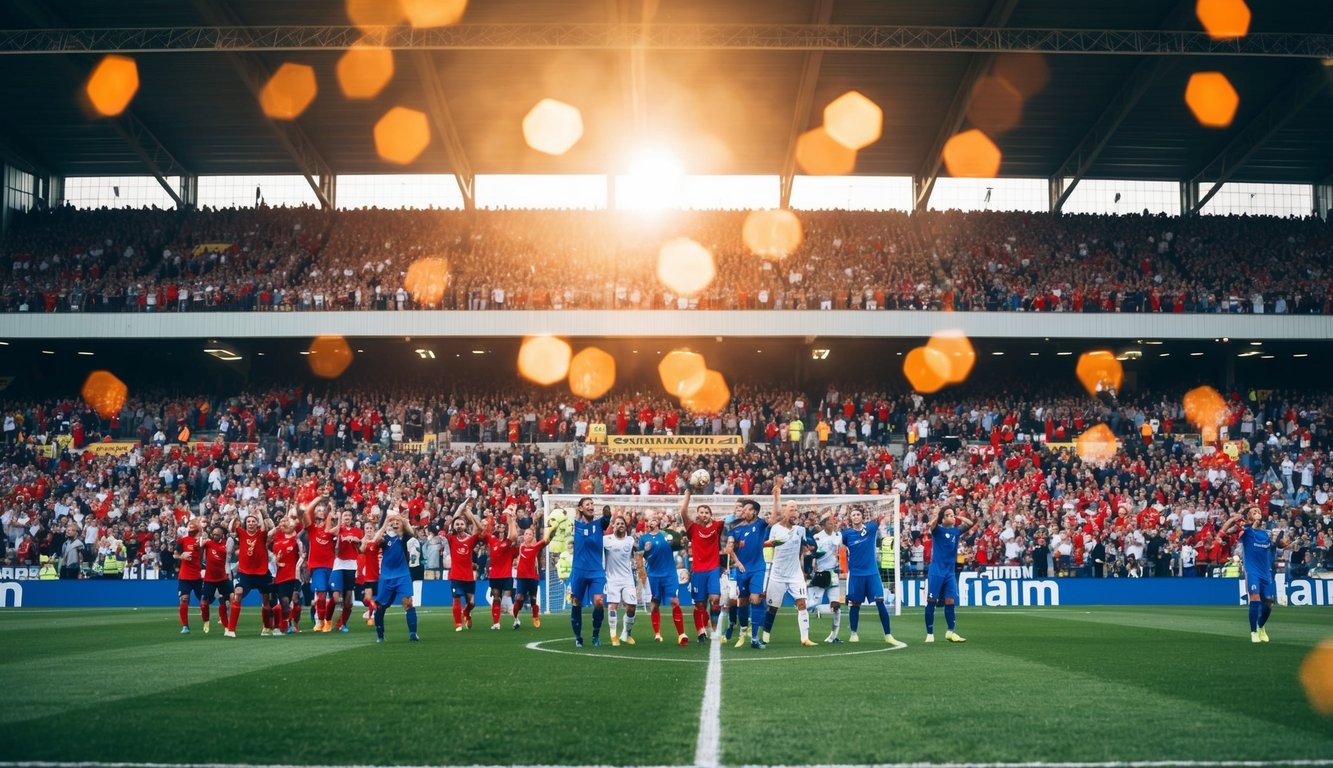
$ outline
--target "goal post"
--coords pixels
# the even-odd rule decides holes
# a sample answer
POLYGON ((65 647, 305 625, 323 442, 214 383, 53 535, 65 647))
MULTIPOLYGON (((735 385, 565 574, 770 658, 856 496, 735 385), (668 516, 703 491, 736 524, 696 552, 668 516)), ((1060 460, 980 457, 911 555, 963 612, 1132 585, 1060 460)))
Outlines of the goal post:
MULTIPOLYGON (((678 515, 683 495, 652 496, 595 494, 545 494, 542 498, 543 526, 560 525, 561 529, 544 553, 543 596, 542 609, 545 614, 567 610, 566 578, 572 565, 572 524, 579 500, 586 497, 593 499, 597 516, 608 506, 614 514, 629 514, 640 518, 650 513, 666 515, 665 528, 683 530, 678 515)), ((795 504, 803 520, 810 511, 818 522, 831 512, 844 521, 853 507, 860 507, 868 519, 882 518, 875 554, 877 569, 882 562, 881 546, 894 547, 893 569, 879 571, 895 615, 901 615, 902 602, 902 528, 900 499, 897 494, 879 495, 809 495, 783 494, 781 502, 795 504)), ((724 520, 730 529, 738 500, 749 499, 759 503, 761 517, 767 517, 772 509, 773 497, 768 494, 737 495, 693 494, 690 506, 709 505, 716 519, 724 520)), ((845 558, 839 557, 842 583, 846 585, 845 558)))

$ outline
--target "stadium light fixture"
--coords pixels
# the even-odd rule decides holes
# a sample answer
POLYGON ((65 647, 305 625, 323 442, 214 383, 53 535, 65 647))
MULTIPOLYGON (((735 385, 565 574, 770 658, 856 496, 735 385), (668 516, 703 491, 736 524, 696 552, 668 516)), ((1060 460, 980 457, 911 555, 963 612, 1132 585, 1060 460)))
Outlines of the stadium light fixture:
POLYGON ((1291 356, 1294 358, 1305 358, 1309 356, 1308 353, 1296 353, 1291 356))
POLYGON ((233 350, 222 347, 204 348, 204 352, 220 360, 229 362, 238 361, 244 358, 233 350))
POLYGON ((828 359, 830 353, 830 349, 824 348, 811 349, 811 358, 814 360, 824 360, 828 359))
POLYGON ((1199 356, 1203 356, 1204 354, 1203 352, 1199 352, 1195 351, 1197 352, 1192 352, 1191 351, 1190 356, 1195 356, 1195 357, 1199 356))
POLYGON ((79 351, 76 355, 83 356, 94 356, 95 353, 88 351, 79 351))
POLYGON ((435 359, 436 356, 433 350, 426 348, 418 348, 414 351, 420 359, 435 359))
POLYGON ((1238 353, 1238 357, 1242 358, 1246 358, 1256 356, 1262 354, 1260 351, 1254 350, 1238 353))

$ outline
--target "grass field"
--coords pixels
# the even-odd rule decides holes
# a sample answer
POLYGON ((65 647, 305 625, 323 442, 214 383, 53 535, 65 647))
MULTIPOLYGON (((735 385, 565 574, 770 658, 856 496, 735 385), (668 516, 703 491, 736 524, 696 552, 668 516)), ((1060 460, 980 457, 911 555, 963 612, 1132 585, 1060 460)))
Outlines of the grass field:
MULTIPOLYGON (((351 634, 258 638, 258 610, 246 610, 238 640, 202 634, 195 611, 193 635, 178 635, 175 610, 0 610, 0 678, 7 702, 0 710, 0 762, 61 761, 358 765, 506 765, 529 764, 674 765, 719 762, 723 765, 808 764, 1179 761, 1190 765, 1233 760, 1333 764, 1333 719, 1313 713, 1297 680, 1297 667, 1317 641, 1333 635, 1333 609, 1276 609, 1267 645, 1250 644, 1244 608, 1065 608, 960 610, 961 645, 941 642, 925 646, 920 611, 906 611, 893 628, 910 647, 893 651, 878 643, 799 648, 793 614, 784 609, 768 651, 654 645, 646 615, 636 628, 638 646, 575 651, 565 615, 546 616, 540 629, 488 631, 489 611, 478 607, 478 629, 455 634, 447 609, 421 612, 422 643, 408 644, 400 609, 390 612, 388 642, 376 646, 372 628, 356 625, 351 634), (720 708, 701 719, 711 652, 720 656, 720 708), (714 749, 699 734, 720 724, 714 749)), ((874 612, 862 617, 862 638, 877 639, 874 612)), ((827 634, 827 620, 813 621, 812 638, 827 634)))

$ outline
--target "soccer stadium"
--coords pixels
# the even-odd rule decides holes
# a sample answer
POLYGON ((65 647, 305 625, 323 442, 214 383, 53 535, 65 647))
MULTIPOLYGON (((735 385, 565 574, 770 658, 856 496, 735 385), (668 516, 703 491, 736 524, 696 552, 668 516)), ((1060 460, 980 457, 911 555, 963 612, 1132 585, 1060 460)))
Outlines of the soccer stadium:
POLYGON ((0 768, 241 768, 307 766, 702 766, 1223 768, 1333 765, 1333 4, 1313 0, 5 0, 0 14, 0 644, 0 768))

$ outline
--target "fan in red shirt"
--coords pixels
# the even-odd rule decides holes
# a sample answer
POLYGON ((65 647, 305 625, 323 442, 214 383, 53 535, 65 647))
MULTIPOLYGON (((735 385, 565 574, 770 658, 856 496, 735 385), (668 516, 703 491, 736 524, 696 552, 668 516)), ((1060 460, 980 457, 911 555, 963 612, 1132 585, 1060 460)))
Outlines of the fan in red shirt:
MULTIPOLYGON (((490 590, 490 600, 493 623, 491 630, 500 630, 500 620, 506 598, 512 604, 514 596, 514 563, 517 552, 516 506, 510 505, 506 507, 500 518, 502 536, 495 533, 487 535, 486 540, 488 551, 488 578, 490 590)), ((518 622, 515 618, 514 628, 518 629, 518 622)))
POLYGON ((711 508, 707 505, 699 505, 692 516, 689 507, 692 490, 687 487, 682 503, 680 512, 690 543, 691 575, 691 592, 694 606, 693 615, 697 635, 700 643, 708 641, 708 627, 715 633, 720 611, 720 554, 723 522, 713 520, 711 508))
POLYGON ((237 538, 238 576, 233 596, 233 606, 226 636, 234 639, 243 600, 254 589, 261 593, 262 614, 264 628, 261 634, 268 635, 272 618, 271 611, 271 599, 268 590, 271 580, 268 565, 267 532, 274 524, 260 511, 252 510, 244 514, 244 523, 234 519, 231 525, 237 538))
POLYGON ((202 529, 202 522, 197 518, 191 518, 187 524, 187 534, 177 541, 175 550, 179 565, 178 581, 180 634, 190 633, 188 618, 189 600, 192 593, 200 603, 203 619, 207 621, 207 611, 203 603, 203 588, 199 540, 202 529))
POLYGON ((363 540, 357 561, 358 565, 357 583, 362 595, 362 604, 368 609, 364 616, 369 626, 374 626, 374 615, 376 605, 374 597, 377 591, 380 571, 380 543, 373 538, 373 530, 378 527, 376 513, 370 512, 367 518, 367 535, 363 540))
POLYGON ((546 539, 538 538, 535 533, 537 522, 542 513, 539 509, 534 516, 532 525, 523 531, 521 542, 518 547, 516 560, 517 586, 513 611, 515 630, 521 626, 519 615, 525 600, 530 600, 533 628, 540 628, 540 622, 538 594, 540 575, 538 559, 548 543, 546 539))
POLYGON ((484 529, 470 510, 474 499, 467 499, 460 506, 452 524, 452 530, 445 537, 450 549, 450 563, 449 576, 453 600, 453 614, 456 632, 472 626, 471 613, 475 605, 475 576, 472 553, 477 541, 490 533, 489 519, 484 529), (469 525, 478 532, 468 533, 469 525))
POLYGON ((353 602, 356 598, 356 588, 359 550, 365 534, 363 530, 354 525, 354 516, 351 510, 345 510, 340 514, 339 525, 335 532, 336 544, 331 587, 334 594, 334 603, 341 601, 342 609, 334 630, 348 633, 347 623, 353 609, 353 602))
POLYGON ((300 583, 297 578, 299 567, 304 558, 304 549, 297 535, 297 523, 293 517, 287 516, 276 528, 269 530, 269 545, 274 557, 275 565, 273 585, 279 604, 273 608, 273 636, 281 636, 295 632, 294 624, 300 611, 299 594, 300 583))
POLYGON ((202 544, 204 565, 203 584, 203 595, 201 599, 201 609, 204 632, 210 632, 210 605, 216 599, 219 603, 218 608, 221 625, 226 630, 229 626, 229 603, 233 590, 233 586, 226 569, 227 561, 226 531, 221 525, 216 525, 211 528, 209 539, 202 544))

